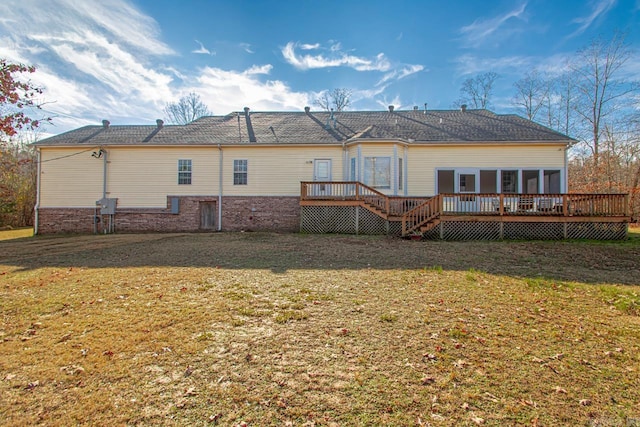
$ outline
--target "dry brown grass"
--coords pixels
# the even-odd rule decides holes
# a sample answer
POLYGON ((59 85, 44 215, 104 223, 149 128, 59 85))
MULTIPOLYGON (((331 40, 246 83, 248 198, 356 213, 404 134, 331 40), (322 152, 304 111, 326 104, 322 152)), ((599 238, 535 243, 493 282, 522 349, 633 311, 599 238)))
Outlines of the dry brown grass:
POLYGON ((0 242, 0 421, 7 425, 152 425, 441 425, 624 425, 640 418, 640 236, 626 242, 415 242, 381 237, 289 235, 254 233, 126 235, 30 238, 0 242))
POLYGON ((19 229, 3 230, 0 229, 0 240, 9 240, 29 237, 33 237, 33 228, 17 228, 19 229))

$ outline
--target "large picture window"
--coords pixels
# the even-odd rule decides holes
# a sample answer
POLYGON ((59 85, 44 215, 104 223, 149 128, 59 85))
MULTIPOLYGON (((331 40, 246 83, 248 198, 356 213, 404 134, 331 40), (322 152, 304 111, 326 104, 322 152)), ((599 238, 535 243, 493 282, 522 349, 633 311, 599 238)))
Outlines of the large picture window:
POLYGON ((192 183, 192 160, 188 159, 178 159, 178 184, 181 185, 185 184, 187 185, 192 183))
POLYGON ((233 185, 247 185, 248 181, 248 160, 233 160, 233 185))
POLYGON ((366 185, 374 188, 389 189, 391 185, 391 157, 364 157, 364 181, 366 185))

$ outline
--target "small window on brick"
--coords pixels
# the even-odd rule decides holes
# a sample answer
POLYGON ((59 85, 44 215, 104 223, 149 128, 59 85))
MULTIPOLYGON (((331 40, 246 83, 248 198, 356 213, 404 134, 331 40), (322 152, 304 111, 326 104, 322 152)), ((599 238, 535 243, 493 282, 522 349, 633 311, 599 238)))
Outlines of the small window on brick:
POLYGON ((233 181, 234 185, 247 185, 248 181, 248 160, 234 160, 233 177, 233 181))
POLYGON ((178 162, 178 184, 182 185, 185 184, 192 184, 192 160, 188 159, 179 159, 178 162))

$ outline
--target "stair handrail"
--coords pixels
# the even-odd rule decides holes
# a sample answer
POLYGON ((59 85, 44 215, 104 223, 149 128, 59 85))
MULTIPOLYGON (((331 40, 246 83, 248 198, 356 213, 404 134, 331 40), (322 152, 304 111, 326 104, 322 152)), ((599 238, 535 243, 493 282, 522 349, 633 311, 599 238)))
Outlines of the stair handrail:
POLYGON ((442 195, 436 195, 428 200, 407 212, 402 217, 402 235, 405 236, 418 229, 425 224, 440 216, 441 212, 441 203, 442 195))

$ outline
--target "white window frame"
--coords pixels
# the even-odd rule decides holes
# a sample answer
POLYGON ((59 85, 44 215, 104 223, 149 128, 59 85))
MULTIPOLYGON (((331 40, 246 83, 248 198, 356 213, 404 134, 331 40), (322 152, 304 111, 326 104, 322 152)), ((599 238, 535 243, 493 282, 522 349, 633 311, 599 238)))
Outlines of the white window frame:
POLYGON ((233 185, 248 185, 248 159, 233 159, 233 185), (239 170, 240 165, 244 165, 244 170, 239 170), (244 177, 244 179, 241 178, 244 177))
POLYGON ((177 181, 178 185, 191 185, 193 181, 193 164, 191 159, 178 159, 177 170, 178 170, 177 177, 177 181))

